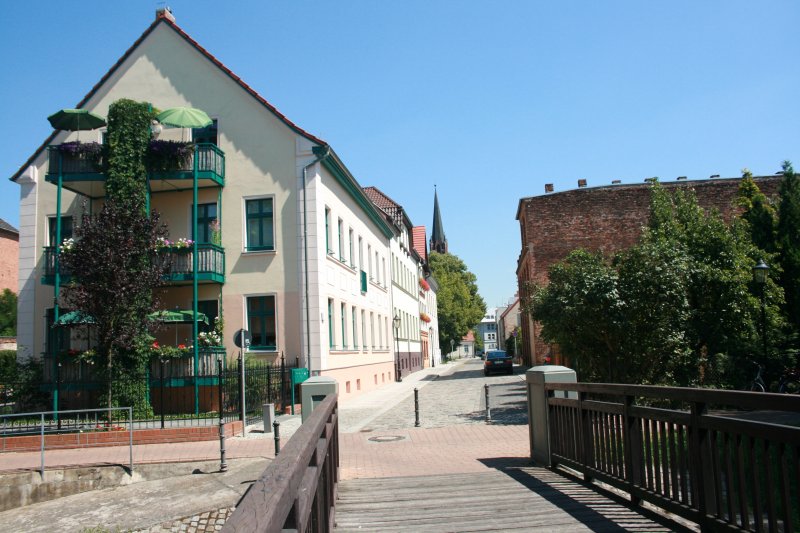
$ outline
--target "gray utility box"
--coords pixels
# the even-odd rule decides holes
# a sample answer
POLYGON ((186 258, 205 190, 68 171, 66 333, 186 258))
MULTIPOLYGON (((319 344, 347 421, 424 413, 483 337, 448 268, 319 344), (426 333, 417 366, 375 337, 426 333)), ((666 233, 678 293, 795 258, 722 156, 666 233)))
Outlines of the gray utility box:
MULTIPOLYGON (((528 370, 526 375, 529 425, 529 438, 532 460, 538 464, 550 467, 550 440, 549 442, 547 392, 543 387, 548 383, 576 383, 576 371, 566 367, 555 365, 544 365, 534 367, 528 370)), ((577 392, 555 391, 556 397, 577 399, 577 392)))
POLYGON ((301 392, 301 411, 303 423, 308 418, 315 407, 324 400, 327 395, 334 394, 338 394, 338 382, 333 378, 326 376, 314 376, 300 384, 301 392))
POLYGON ((262 405, 263 413, 264 433, 269 433, 273 432, 273 424, 275 420, 275 411, 273 403, 267 403, 262 405))

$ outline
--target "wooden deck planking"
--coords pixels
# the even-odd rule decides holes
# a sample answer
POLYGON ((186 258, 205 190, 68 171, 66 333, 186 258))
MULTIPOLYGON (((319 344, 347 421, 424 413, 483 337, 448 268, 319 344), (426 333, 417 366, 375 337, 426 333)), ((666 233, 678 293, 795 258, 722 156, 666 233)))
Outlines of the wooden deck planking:
POLYGON ((652 532, 670 530, 627 507, 606 498, 594 491, 546 469, 531 467, 515 467, 481 473, 345 480, 340 483, 336 512, 337 532, 345 533, 358 531, 439 532, 514 531, 619 531, 652 532))

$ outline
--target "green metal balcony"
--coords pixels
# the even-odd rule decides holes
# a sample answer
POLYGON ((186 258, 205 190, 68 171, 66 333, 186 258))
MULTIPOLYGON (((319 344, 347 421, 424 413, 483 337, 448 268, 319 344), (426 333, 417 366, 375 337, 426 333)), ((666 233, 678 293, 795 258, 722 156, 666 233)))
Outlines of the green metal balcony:
MULTIPOLYGON (((202 244, 198 243, 198 271, 197 275, 199 283, 212 283, 225 284, 225 252, 222 247, 212 244, 202 244)), ((180 284, 192 282, 193 253, 191 248, 166 248, 157 254, 165 261, 171 261, 169 270, 164 279, 172 284, 180 284)), ((55 277, 55 247, 49 246, 44 248, 44 271, 41 283, 48 285, 54 285, 55 277)), ((62 283, 69 282, 72 273, 61 263, 60 270, 62 283)))
MULTIPOLYGON (((173 169, 149 172, 150 193, 167 192, 192 189, 194 172, 194 160, 197 159, 197 168, 198 188, 225 187, 225 154, 219 147, 213 144, 202 143, 196 145, 195 153, 184 162, 173 169)), ((105 194, 105 184, 106 176, 103 172, 104 164, 102 151, 95 155, 65 152, 61 150, 59 144, 48 147, 48 168, 45 180, 57 185, 60 170, 63 188, 94 199, 103 198, 105 194)))
MULTIPOLYGON (((198 265, 197 278, 199 283, 225 283, 225 252, 221 246, 205 243, 198 243, 198 265)), ((165 276, 165 280, 178 284, 192 281, 193 252, 191 248, 176 249, 172 247, 160 253, 169 258, 171 263, 169 272, 165 276)))

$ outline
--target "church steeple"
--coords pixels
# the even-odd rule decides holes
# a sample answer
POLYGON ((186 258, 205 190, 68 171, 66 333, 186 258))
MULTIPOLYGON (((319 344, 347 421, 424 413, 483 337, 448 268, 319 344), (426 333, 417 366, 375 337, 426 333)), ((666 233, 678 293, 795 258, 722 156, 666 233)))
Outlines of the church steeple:
POLYGON ((444 254, 448 253, 448 246, 446 237, 443 228, 438 201, 438 195, 435 187, 434 202, 434 207, 432 231, 430 242, 430 251, 444 254))

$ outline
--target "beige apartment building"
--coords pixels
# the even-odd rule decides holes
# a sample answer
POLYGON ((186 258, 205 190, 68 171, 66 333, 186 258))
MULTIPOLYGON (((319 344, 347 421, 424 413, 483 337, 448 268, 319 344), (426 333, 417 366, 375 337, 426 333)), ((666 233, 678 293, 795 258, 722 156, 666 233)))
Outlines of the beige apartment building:
MULTIPOLYGON (((211 126, 196 130, 153 127, 153 136, 166 140, 192 140, 196 143, 197 196, 194 200, 192 168, 149 176, 151 207, 160 212, 174 242, 181 238, 197 241, 197 271, 192 266, 192 250, 174 250, 173 265, 163 296, 166 309, 194 309, 193 281, 197 279, 197 309, 211 318, 224 316, 224 352, 229 360, 239 355, 232 336, 243 327, 253 335, 246 357, 277 361, 282 355, 312 372, 337 378, 342 395, 361 393, 394 380, 394 364, 389 242, 395 234, 329 144, 294 124, 182 30, 168 10, 161 10, 153 23, 76 107, 105 116, 111 103, 123 98, 149 102, 158 109, 184 106, 202 109, 214 120, 211 126), (197 235, 193 234, 193 216, 197 217, 197 235)), ((92 169, 69 165, 57 146, 77 139, 77 133, 53 132, 11 179, 20 184, 19 359, 47 356, 56 280, 69 275, 55 270, 56 218, 61 215, 61 242, 69 236, 84 206, 96 211, 104 200, 104 176, 92 169)), ((181 325, 160 334, 161 343, 193 342, 191 325, 181 325)), ((80 133, 80 140, 102 142, 102 130, 80 133)))

